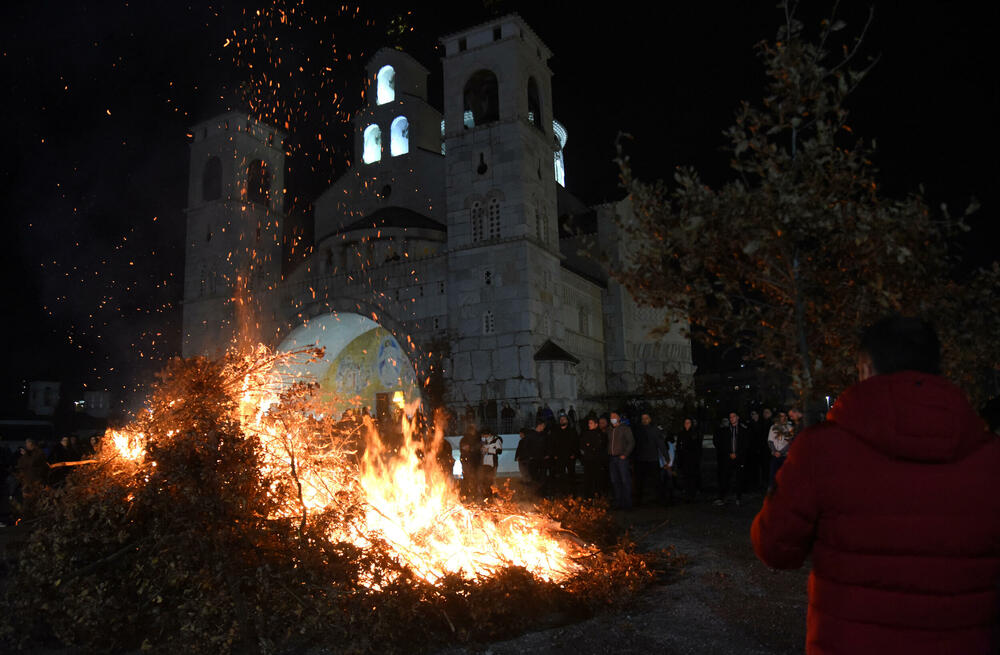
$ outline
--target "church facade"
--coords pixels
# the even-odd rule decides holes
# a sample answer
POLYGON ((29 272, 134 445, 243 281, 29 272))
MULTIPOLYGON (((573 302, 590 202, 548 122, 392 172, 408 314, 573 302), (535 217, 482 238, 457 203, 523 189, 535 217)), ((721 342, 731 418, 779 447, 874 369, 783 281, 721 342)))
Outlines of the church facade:
POLYGON ((607 397, 639 393, 646 377, 676 372, 689 381, 693 372, 690 345, 677 323, 668 332, 652 332, 667 323, 664 310, 639 307, 599 262, 618 262, 630 246, 619 238, 615 218, 630 210, 626 201, 588 208, 566 191, 562 151, 569 137, 554 116, 548 48, 521 18, 511 14, 444 37, 442 112, 427 97, 428 70, 403 51, 380 49, 368 63, 369 88, 364 105, 355 115, 355 165, 314 202, 315 246, 310 257, 284 276, 282 270, 284 134, 243 114, 230 113, 194 126, 191 148, 183 320, 185 356, 218 352, 239 337, 278 346, 315 324, 328 331, 352 314, 378 325, 408 359, 418 385, 439 374, 445 402, 455 408, 476 407, 492 417, 505 402, 526 419, 542 404, 584 412, 607 397))

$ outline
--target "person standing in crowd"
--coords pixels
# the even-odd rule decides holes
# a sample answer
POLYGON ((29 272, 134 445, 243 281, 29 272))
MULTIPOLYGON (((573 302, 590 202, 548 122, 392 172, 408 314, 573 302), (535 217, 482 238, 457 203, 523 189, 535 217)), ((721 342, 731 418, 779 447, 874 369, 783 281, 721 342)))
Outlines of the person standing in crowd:
POLYGON ((479 488, 478 472, 482 460, 481 443, 480 436, 473 423, 469 423, 459 443, 460 459, 463 478, 461 486, 461 491, 464 496, 471 497, 475 495, 479 488))
POLYGON ((695 428, 694 418, 684 417, 682 426, 675 439, 677 452, 676 468, 680 476, 684 499, 687 503, 694 501, 697 497, 702 455, 702 437, 695 428))
POLYGON ((761 419, 756 428, 758 433, 753 436, 755 443, 761 444, 763 451, 763 456, 759 462, 760 468, 758 472, 759 477, 764 483, 767 489, 771 479, 770 470, 772 457, 770 453, 770 448, 768 442, 768 438, 773 421, 773 410, 769 407, 764 407, 761 412, 761 419))
POLYGON ((479 496, 489 499, 493 497, 493 486, 499 464, 499 459, 502 452, 502 438, 489 427, 481 429, 481 447, 482 459, 477 478, 480 486, 479 496))
POLYGON ((629 459, 634 449, 634 437, 630 427, 622 423, 620 415, 613 411, 610 415, 610 423, 611 427, 608 442, 609 468, 615 508, 620 509, 632 509, 632 483, 629 459))
POLYGON ((635 504, 640 505, 644 502, 645 490, 651 487, 655 490, 656 500, 662 504, 668 504, 670 499, 669 485, 670 457, 664 434, 660 428, 654 424, 650 412, 642 412, 639 425, 633 431, 635 442, 635 462, 636 494, 635 504))
POLYGON ((553 492, 553 480, 555 449, 548 421, 541 417, 536 419, 535 436, 537 440, 536 451, 536 468, 537 472, 536 479, 539 484, 539 495, 548 496, 553 492))
POLYGON ((770 455, 767 440, 767 432, 762 430, 763 421, 759 411, 755 409, 750 411, 750 415, 747 426, 751 441, 751 445, 748 454, 746 481, 748 488, 760 490, 766 488, 768 481, 767 475, 768 467, 764 462, 769 463, 770 455))
POLYGON ((538 473, 538 453, 540 448, 539 437, 535 431, 523 427, 519 432, 520 439, 515 450, 515 458, 523 484, 533 491, 537 491, 541 483, 538 473))
POLYGON ((587 419, 587 428, 580 437, 580 457, 583 467, 583 497, 594 497, 603 491, 603 480, 605 465, 608 460, 608 453, 606 435, 599 427, 597 418, 591 415, 587 419))
POLYGON ((575 483, 575 472, 577 457, 579 449, 579 435, 566 414, 560 414, 558 425, 555 431, 554 439, 558 453, 558 462, 557 466, 561 480, 563 490, 568 493, 572 493, 575 483))
POLYGON ((941 375, 940 343, 931 325, 916 318, 893 316, 877 322, 863 332, 858 353, 858 382, 841 394, 823 422, 798 434, 750 531, 755 554, 768 566, 786 570, 800 567, 811 553, 806 653, 1000 653, 998 626, 1000 603, 1000 438, 989 432, 960 389, 941 375))
POLYGON ((71 448, 70 440, 69 436, 64 436, 54 446, 48 459, 51 469, 49 473, 49 484, 55 487, 59 487, 64 484, 68 476, 70 469, 64 466, 52 466, 75 460, 74 459, 71 448))
POLYGON ((40 491, 47 484, 50 469, 45 452, 40 448, 34 439, 30 438, 25 440, 24 452, 18 460, 17 465, 18 477, 21 484, 22 496, 28 497, 40 491))
POLYGON ((788 409, 788 417, 792 427, 792 434, 793 438, 801 432, 805 426, 803 421, 804 415, 802 411, 797 406, 793 406, 788 409))
POLYGON ((724 505, 726 497, 731 489, 735 494, 735 501, 738 507, 741 503, 746 457, 751 442, 749 432, 745 425, 740 422, 738 414, 734 411, 729 413, 728 424, 718 429, 713 440, 716 451, 717 465, 718 496, 714 504, 718 506, 724 505))
MULTIPOLYGON (((609 494, 611 490, 610 483, 610 472, 609 459, 607 456, 607 448, 605 448, 605 455, 603 458, 603 470, 600 480, 601 488, 598 490, 605 495, 609 494)), ((611 432, 610 417, 606 412, 598 417, 598 429, 603 433, 605 446, 607 446, 611 432)))
POLYGON ((768 490, 773 489, 774 479, 785 459, 793 438, 793 425, 788 421, 787 412, 779 411, 768 435, 768 443, 770 454, 770 469, 768 490))

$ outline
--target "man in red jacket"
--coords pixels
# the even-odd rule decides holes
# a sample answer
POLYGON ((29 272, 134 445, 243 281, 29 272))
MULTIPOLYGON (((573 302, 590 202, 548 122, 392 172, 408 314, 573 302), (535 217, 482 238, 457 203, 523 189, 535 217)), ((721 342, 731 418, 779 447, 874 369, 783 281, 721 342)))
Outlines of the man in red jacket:
POLYGON ((842 394, 823 423, 798 435, 750 532, 755 550, 761 561, 775 568, 797 568, 812 554, 807 625, 808 654, 844 653, 997 653, 998 593, 1000 586, 1000 441, 986 429, 959 389, 940 376, 940 345, 932 328, 920 320, 896 316, 882 320, 867 330, 862 340, 859 361, 860 382, 842 394))

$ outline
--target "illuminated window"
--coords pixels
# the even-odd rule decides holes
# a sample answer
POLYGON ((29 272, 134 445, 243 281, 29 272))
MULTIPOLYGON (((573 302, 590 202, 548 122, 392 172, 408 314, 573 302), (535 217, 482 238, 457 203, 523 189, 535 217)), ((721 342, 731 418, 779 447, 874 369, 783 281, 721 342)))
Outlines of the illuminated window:
POLYGON ((539 130, 544 131, 542 117, 541 105, 537 83, 532 76, 528 81, 527 91, 528 99, 528 118, 530 123, 539 130))
POLYGON ((364 143, 363 162, 367 164, 379 161, 381 158, 381 131, 378 125, 372 124, 365 129, 363 139, 364 143))
POLYGON ((487 238, 492 239, 496 239, 500 238, 501 232, 500 209, 500 200, 495 196, 489 199, 487 215, 487 238))
POLYGON ((467 128, 499 121, 499 98, 497 77, 493 72, 484 69, 473 74, 466 83, 463 96, 464 106, 464 111, 472 113, 471 127, 466 121, 467 128))
POLYGON ((487 335, 495 333, 495 319, 492 311, 488 310, 483 314, 482 323, 483 334, 487 335))
POLYGON ((378 106, 395 100, 395 72, 392 66, 386 65, 380 69, 377 75, 376 94, 376 99, 378 106))
POLYGON ((554 167, 555 179, 561 186, 565 187, 565 169, 564 150, 568 136, 568 134, 564 126, 557 121, 553 120, 553 133, 558 143, 558 147, 554 153, 554 167))
POLYGON ((485 220, 483 203, 479 200, 472 202, 471 213, 472 242, 478 242, 484 240, 484 224, 485 220))
POLYGON ((409 150, 408 143, 409 126, 407 117, 399 116, 391 124, 391 128, 390 151, 392 156, 397 156, 408 153, 409 150))
POLYGON ((267 165, 264 161, 258 159, 253 161, 248 167, 247 176, 247 191, 246 195, 248 201, 265 205, 269 205, 269 197, 271 178, 267 165))
POLYGON ((222 173, 221 160, 214 156, 209 159, 204 168, 202 188, 204 201, 209 201, 218 199, 221 195, 221 187, 222 173))

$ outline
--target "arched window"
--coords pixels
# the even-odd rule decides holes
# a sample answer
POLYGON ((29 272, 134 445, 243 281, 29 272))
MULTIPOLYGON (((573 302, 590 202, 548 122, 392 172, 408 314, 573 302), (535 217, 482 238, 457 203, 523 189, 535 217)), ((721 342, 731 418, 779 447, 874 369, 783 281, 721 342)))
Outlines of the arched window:
POLYGON ((530 123, 540 131, 544 131, 543 124, 541 105, 537 82, 533 77, 529 77, 527 88, 528 104, 528 118, 530 123))
POLYGON ((203 200, 208 201, 215 200, 221 197, 221 189, 222 173, 221 160, 214 156, 209 159, 204 168, 202 182, 203 200))
POLYGON ((271 176, 266 163, 258 159, 250 163, 247 174, 247 201, 265 205, 269 205, 269 196, 271 180, 271 176))
POLYGON ((386 65, 381 68, 377 74, 376 81, 376 99, 378 106, 395 100, 395 72, 392 66, 386 65))
POLYGON ((477 200, 472 203, 471 210, 471 233, 473 242, 478 242, 484 240, 485 230, 485 213, 482 201, 477 200))
POLYGON ((379 161, 381 158, 381 131, 378 125, 372 124, 365 129, 363 136, 363 141, 364 145, 363 156, 363 162, 367 164, 379 161))
POLYGON ((549 232, 548 227, 548 219, 543 207, 541 206, 536 197, 535 202, 536 230, 536 235, 538 239, 544 243, 548 243, 548 236, 549 232))
POLYGON ((498 197, 494 196, 489 199, 487 213, 487 239, 496 239, 500 238, 501 234, 500 205, 500 201, 498 197))
POLYGON ((398 116, 391 124, 391 130, 390 151, 392 156, 397 156, 408 153, 409 149, 408 140, 409 128, 408 119, 403 116, 398 116))
POLYGON ((466 127, 471 122, 471 126, 483 125, 499 120, 499 102, 498 83, 496 75, 491 71, 483 69, 473 74, 466 83, 463 96, 465 112, 471 112, 472 116, 471 121, 466 118, 466 127))

